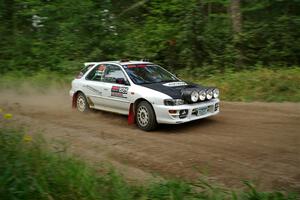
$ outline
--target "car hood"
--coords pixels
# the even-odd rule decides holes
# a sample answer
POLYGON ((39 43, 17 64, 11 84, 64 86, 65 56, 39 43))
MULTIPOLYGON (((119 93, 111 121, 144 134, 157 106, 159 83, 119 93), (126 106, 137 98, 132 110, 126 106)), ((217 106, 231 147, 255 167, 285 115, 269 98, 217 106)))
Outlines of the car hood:
POLYGON ((174 99, 182 99, 182 90, 186 89, 187 88, 204 89, 208 89, 208 87, 206 87, 196 84, 184 82, 179 81, 181 82, 168 82, 156 83, 146 84, 140 85, 140 86, 148 88, 165 94, 173 98, 174 99))

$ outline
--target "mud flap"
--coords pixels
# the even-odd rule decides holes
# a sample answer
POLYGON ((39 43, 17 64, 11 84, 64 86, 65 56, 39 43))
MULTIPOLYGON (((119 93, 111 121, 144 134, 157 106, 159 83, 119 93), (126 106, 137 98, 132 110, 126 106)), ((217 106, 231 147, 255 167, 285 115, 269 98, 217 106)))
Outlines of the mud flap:
POLYGON ((134 108, 134 104, 130 104, 129 112, 128 117, 128 124, 130 125, 135 123, 135 117, 134 108))
POLYGON ((76 109, 77 93, 75 93, 72 98, 72 108, 75 109, 76 109))

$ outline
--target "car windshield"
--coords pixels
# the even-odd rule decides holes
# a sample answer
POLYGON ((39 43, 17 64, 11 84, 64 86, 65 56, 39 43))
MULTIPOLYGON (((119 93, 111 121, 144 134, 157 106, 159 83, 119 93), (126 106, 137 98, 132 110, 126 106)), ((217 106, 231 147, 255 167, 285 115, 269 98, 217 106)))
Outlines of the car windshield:
POLYGON ((135 64, 133 65, 123 65, 124 68, 131 80, 136 84, 147 84, 165 82, 172 82, 179 81, 176 77, 161 67, 156 65, 146 64, 135 64))

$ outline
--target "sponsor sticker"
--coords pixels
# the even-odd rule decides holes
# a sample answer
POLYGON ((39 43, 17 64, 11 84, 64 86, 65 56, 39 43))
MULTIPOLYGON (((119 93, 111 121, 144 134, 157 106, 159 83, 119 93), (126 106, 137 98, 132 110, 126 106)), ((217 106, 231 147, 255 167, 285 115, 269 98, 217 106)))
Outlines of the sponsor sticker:
POLYGON ((127 98, 128 91, 128 87, 112 86, 111 91, 111 96, 123 98, 127 98))
POLYGON ((173 87, 184 86, 188 84, 184 82, 172 82, 163 84, 165 86, 169 87, 173 87))
POLYGON ((135 65, 127 65, 127 68, 144 68, 148 66, 145 64, 137 64, 135 65))

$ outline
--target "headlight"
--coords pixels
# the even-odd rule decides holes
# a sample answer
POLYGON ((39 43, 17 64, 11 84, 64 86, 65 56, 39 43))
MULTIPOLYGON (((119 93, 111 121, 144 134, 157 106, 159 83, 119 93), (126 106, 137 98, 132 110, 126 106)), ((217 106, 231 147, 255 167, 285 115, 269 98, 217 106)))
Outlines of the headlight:
POLYGON ((219 96, 219 92, 220 94, 219 89, 215 88, 213 91, 213 96, 214 98, 218 98, 219 96))
POLYGON ((206 97, 208 100, 212 99, 213 95, 213 91, 210 89, 206 91, 206 97))
POLYGON ((206 91, 205 90, 201 90, 199 93, 199 99, 200 101, 204 101, 206 98, 206 91))
POLYGON ((164 105, 169 106, 183 105, 184 104, 184 100, 180 99, 168 99, 164 100, 164 105))
POLYGON ((193 102, 197 102, 199 97, 199 93, 197 91, 193 91, 191 94, 191 101, 193 102))
POLYGON ((188 103, 194 103, 198 101, 199 96, 198 89, 196 88, 190 88, 192 87, 188 88, 188 87, 181 90, 181 95, 183 100, 188 103))

